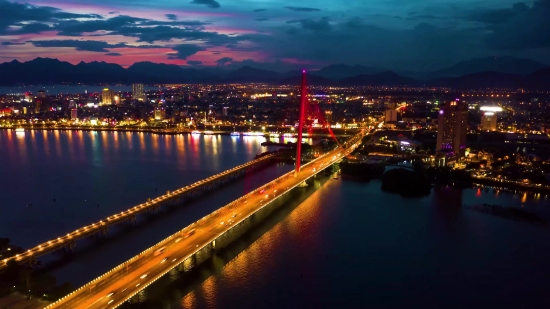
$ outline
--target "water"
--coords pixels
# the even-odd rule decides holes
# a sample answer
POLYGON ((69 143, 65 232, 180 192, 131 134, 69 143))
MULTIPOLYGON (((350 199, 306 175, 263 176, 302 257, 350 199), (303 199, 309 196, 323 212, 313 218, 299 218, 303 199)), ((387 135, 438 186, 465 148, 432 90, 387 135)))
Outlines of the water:
POLYGON ((219 257, 197 271, 203 275, 171 286, 158 295, 157 291, 145 292, 151 298, 139 308, 400 308, 537 308, 550 301, 546 288, 550 283, 548 257, 550 253, 550 235, 547 227, 507 220, 459 208, 463 204, 494 203, 524 207, 547 216, 549 203, 545 198, 531 199, 518 195, 480 191, 473 189, 436 188, 430 196, 416 199, 407 199, 380 191, 380 182, 374 181, 367 184, 331 179, 308 199, 299 205, 261 236, 249 242, 238 255, 220 265, 219 257))
MULTIPOLYGON (((407 199, 380 191, 380 182, 361 183, 330 179, 307 200, 285 208, 247 235, 239 242, 196 270, 195 276, 163 288, 161 292, 146 292, 144 308, 364 308, 468 308, 540 308, 550 301, 546 290, 550 283, 548 257, 550 253, 550 235, 547 227, 512 221, 464 209, 459 206, 486 203, 525 208, 550 219, 548 197, 468 189, 438 188, 428 197, 407 199)), ((224 136, 165 136, 137 133, 103 132, 28 132, 20 136, 13 131, 0 131, 0 202, 0 234, 23 246, 32 245, 65 231, 129 207, 161 192, 179 187, 249 160, 255 155, 264 139, 255 137, 239 138, 224 136)), ((80 256, 51 270, 61 282, 67 280, 80 285, 177 229, 246 192, 255 186, 289 170, 290 166, 273 166, 262 173, 248 177, 177 211, 117 236, 115 240, 99 243, 100 250, 89 251, 80 249, 80 256)))
MULTIPOLYGON (((10 238, 13 244, 28 248, 144 202, 149 197, 154 197, 197 181, 252 160, 257 153, 266 150, 259 145, 266 139, 261 137, 200 136, 190 135, 160 135, 144 133, 113 132, 53 131, 28 131, 22 134, 11 130, 0 131, 0 161, 2 165, 0 181, 0 202, 0 236, 10 238)), ((117 237, 116 241, 93 245, 101 245, 101 250, 80 252, 82 256, 68 264, 53 270, 59 281, 69 280, 78 284, 82 284, 135 255, 169 235, 244 194, 290 170, 292 166, 276 165, 257 174, 250 174, 229 186, 220 187, 216 192, 159 220, 140 226, 117 237)), ((39 259, 47 262, 57 256, 49 255, 39 259)))
MULTIPOLYGON (((95 93, 93 92, 101 93, 103 89, 108 88, 116 92, 131 92, 132 90, 131 86, 79 86, 57 85, 49 85, 45 86, 18 86, 0 87, 0 95, 13 94, 24 95, 26 91, 35 94, 40 90, 44 90, 48 95, 71 94, 83 94, 86 90, 89 93, 95 93)), ((161 90, 157 87, 152 87, 146 86, 143 90, 148 91, 161 90)))

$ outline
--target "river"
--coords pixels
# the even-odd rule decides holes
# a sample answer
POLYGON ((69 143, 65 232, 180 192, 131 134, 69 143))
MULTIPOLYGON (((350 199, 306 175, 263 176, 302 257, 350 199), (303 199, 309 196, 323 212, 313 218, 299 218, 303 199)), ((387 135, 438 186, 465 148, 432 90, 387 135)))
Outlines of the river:
MULTIPOLYGON (((380 182, 360 183, 343 179, 329 179, 307 199, 285 207, 238 242, 196 270, 194 275, 164 286, 161 291, 146 291, 142 308, 404 308, 463 308, 467 307, 538 308, 550 301, 546 288, 550 283, 548 260, 550 253, 550 234, 547 227, 503 219, 465 209, 460 206, 485 203, 524 208, 549 218, 549 197, 437 186, 428 197, 409 199, 380 191, 380 182)), ((174 189, 251 159, 258 151, 262 138, 238 138, 226 136, 163 136, 143 133, 38 131, 19 135, 12 131, 0 131, 1 192, 0 235, 12 238, 15 243, 25 246, 53 237, 61 232, 124 209, 164 190, 174 189)), ((200 213, 220 206, 257 185, 289 170, 290 166, 275 166, 196 202, 175 215, 166 216, 102 244, 102 250, 90 251, 52 271, 59 278, 81 284, 103 269, 108 269, 138 248, 146 246, 197 217, 200 213)))

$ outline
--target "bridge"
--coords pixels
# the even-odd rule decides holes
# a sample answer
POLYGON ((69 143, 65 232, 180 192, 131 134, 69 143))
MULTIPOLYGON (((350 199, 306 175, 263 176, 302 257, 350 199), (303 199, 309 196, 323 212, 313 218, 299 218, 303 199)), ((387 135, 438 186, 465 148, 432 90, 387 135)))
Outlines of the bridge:
POLYGON ((0 262, 0 272, 7 266, 8 262, 13 260, 21 264, 26 264, 35 265, 37 262, 36 258, 60 249, 68 248, 70 250, 76 250, 76 240, 93 235, 106 235, 110 226, 123 222, 132 223, 136 223, 138 215, 149 212, 159 212, 164 205, 168 206, 181 205, 186 199, 194 197, 211 190, 227 182, 244 174, 248 171, 259 167, 270 162, 275 157, 272 155, 267 155, 212 176, 171 192, 169 190, 163 195, 153 199, 149 199, 144 203, 135 206, 119 213, 110 216, 104 219, 80 228, 65 235, 45 242, 12 257, 4 259, 0 262))
POLYGON ((242 234, 246 228, 267 215, 261 212, 272 210, 273 202, 277 200, 295 188, 299 187, 311 178, 322 172, 349 154, 360 145, 365 132, 360 132, 341 146, 319 157, 303 166, 276 179, 215 211, 165 239, 59 300, 47 306, 46 309, 61 308, 73 309, 116 308, 120 306, 173 269, 182 271, 191 268, 207 258, 215 250, 222 248, 242 234))

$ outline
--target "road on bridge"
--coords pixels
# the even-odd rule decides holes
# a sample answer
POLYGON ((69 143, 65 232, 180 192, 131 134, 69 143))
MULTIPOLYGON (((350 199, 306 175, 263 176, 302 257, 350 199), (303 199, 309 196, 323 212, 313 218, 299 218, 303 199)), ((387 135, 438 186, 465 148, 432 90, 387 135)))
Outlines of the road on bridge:
POLYGON ((116 214, 110 216, 104 219, 71 232, 66 235, 51 240, 38 245, 16 256, 4 259, 0 263, 0 269, 6 267, 10 260, 15 260, 21 263, 56 250, 65 246, 70 247, 71 243, 76 246, 74 241, 102 231, 110 226, 121 222, 139 214, 171 200, 176 199, 182 195, 221 179, 238 171, 249 167, 255 165, 274 156, 269 155, 254 160, 199 181, 179 189, 173 191, 131 208, 116 214))
MULTIPOLYGON (((82 288, 70 296, 47 307, 47 309, 53 308, 82 309, 105 308, 116 308, 134 295, 182 262, 201 248, 211 243, 220 235, 267 204, 287 191, 295 187, 349 153, 352 146, 346 150, 338 148, 304 166, 297 177, 291 172, 260 188, 248 195, 216 211, 158 244, 150 251, 129 262, 124 266, 104 275, 88 287, 82 288), (193 234, 189 235, 190 230, 194 230, 193 234), (157 254, 162 247, 162 254, 157 254)), ((360 140, 353 146, 357 146, 360 140)))

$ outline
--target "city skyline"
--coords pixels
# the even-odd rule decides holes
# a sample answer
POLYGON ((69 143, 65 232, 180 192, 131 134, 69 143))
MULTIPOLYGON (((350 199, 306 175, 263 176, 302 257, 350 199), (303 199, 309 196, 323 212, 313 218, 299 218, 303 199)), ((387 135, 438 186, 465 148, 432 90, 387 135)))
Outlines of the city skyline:
POLYGON ((127 66, 139 61, 148 61, 196 67, 201 66, 231 66, 256 65, 267 69, 278 67, 301 67, 316 68, 335 63, 357 64, 403 70, 435 70, 469 58, 495 56, 510 56, 526 58, 550 64, 550 50, 546 32, 537 30, 547 28, 549 22, 545 18, 550 12, 548 1, 527 1, 518 4, 514 1, 463 1, 459 4, 441 0, 423 1, 337 1, 325 2, 304 1, 298 5, 289 1, 246 2, 231 0, 198 0, 179 2, 164 0, 155 2, 116 0, 100 5, 92 5, 82 1, 30 1, 26 4, 0 0, 0 62, 14 60, 27 61, 37 57, 50 57, 73 63, 95 61, 104 61, 127 66))

